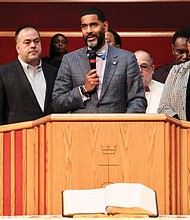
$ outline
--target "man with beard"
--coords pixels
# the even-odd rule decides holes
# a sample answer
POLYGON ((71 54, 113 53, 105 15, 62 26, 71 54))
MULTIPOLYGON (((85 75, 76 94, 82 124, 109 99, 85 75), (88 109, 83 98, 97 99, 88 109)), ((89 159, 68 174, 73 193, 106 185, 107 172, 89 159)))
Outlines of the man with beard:
POLYGON ((89 8, 81 14, 81 28, 84 40, 87 46, 65 55, 58 72, 57 78, 55 82, 53 94, 53 107, 55 112, 64 113, 70 112, 73 113, 146 113, 147 102, 145 96, 144 88, 138 65, 134 54, 128 51, 119 49, 108 44, 105 40, 105 33, 108 29, 108 23, 103 12, 97 8, 89 8), (94 59, 97 68, 91 68, 89 61, 89 51, 95 51, 97 55, 94 59))
POLYGON ((27 121, 36 119, 52 113, 53 112, 52 105, 52 94, 54 82, 57 75, 57 68, 50 65, 46 64, 41 61, 40 57, 42 50, 40 36, 39 32, 34 27, 28 26, 23 26, 18 28, 15 34, 16 45, 16 49, 18 54, 18 58, 14 61, 1 66, 0 69, 0 125, 19 122, 27 121))

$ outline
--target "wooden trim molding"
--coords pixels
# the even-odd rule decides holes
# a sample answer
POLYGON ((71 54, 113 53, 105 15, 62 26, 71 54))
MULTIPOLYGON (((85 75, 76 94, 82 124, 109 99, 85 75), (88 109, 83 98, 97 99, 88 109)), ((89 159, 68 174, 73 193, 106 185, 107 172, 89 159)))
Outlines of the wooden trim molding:
MULTIPOLYGON (((140 32, 118 32, 118 34, 122 37, 172 37, 172 36, 174 32, 171 31, 167 32, 168 31, 161 32, 163 31, 157 32, 147 32, 149 31, 144 32, 138 31, 140 32)), ((65 36, 70 37, 82 37, 82 36, 81 32, 77 32, 67 31, 66 32, 58 30, 59 31, 40 31, 40 32, 41 37, 51 37, 55 34, 59 32, 64 34, 65 36)), ((15 33, 14 31, 0 31, 0 37, 14 37, 15 33)))

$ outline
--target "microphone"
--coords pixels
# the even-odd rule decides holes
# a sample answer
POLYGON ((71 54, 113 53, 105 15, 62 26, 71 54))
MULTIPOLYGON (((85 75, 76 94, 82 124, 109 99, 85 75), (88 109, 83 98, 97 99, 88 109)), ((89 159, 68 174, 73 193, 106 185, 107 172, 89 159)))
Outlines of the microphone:
POLYGON ((91 70, 94 69, 96 69, 96 51, 94 50, 90 50, 88 56, 90 64, 91 70))

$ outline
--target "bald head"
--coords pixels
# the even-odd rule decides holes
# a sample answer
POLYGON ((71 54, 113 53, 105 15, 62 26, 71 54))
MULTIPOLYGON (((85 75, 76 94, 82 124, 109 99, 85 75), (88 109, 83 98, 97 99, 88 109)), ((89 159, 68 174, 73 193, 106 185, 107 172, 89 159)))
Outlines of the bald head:
POLYGON ((152 76, 154 72, 154 67, 152 55, 148 52, 143 50, 139 50, 134 53, 137 59, 138 64, 140 69, 140 72, 143 80, 144 86, 148 86, 152 79, 152 76))

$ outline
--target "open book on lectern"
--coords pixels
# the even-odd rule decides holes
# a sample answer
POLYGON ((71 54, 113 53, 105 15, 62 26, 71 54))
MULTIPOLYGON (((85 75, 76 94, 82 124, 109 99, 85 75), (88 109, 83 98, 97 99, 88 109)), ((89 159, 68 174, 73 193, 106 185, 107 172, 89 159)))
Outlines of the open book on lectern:
POLYGON ((63 210, 63 216, 73 217, 74 216, 91 216, 95 217, 99 215, 102 217, 112 215, 117 216, 121 215, 126 216, 136 216, 157 217, 158 215, 157 197, 155 191, 144 185, 139 183, 115 183, 107 185, 105 188, 90 189, 72 190, 65 190, 62 192, 63 210))

